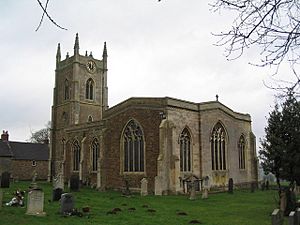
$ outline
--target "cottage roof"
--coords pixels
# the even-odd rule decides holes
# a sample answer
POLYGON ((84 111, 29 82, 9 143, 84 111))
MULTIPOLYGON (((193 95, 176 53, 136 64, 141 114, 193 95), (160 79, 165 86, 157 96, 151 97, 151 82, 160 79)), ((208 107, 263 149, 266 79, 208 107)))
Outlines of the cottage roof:
POLYGON ((10 156, 15 159, 22 160, 48 160, 49 154, 49 149, 47 144, 36 143, 16 142, 11 141, 7 142, 0 140, 0 156, 4 157, 5 156, 10 156))

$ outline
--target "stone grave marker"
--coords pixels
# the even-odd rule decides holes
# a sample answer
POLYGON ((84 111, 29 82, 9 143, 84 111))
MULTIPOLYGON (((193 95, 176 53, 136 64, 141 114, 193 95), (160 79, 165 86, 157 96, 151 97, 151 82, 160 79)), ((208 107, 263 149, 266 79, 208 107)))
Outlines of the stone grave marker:
POLYGON ((229 178, 228 185, 228 193, 233 194, 233 179, 231 178, 229 178))
POLYGON ((251 193, 254 193, 256 188, 256 186, 255 182, 251 182, 251 193))
POLYGON ((3 193, 3 192, 1 188, 0 189, 0 210, 2 207, 3 193))
POLYGON ((279 210, 281 209, 274 209, 274 210, 271 215, 271 217, 272 225, 282 225, 283 223, 283 213, 279 210))
POLYGON ((55 177, 53 179, 53 188, 55 189, 59 188, 63 190, 64 188, 64 179, 62 174, 60 173, 55 177))
POLYGON ((280 210, 283 212, 285 212, 287 204, 287 201, 286 194, 283 190, 280 194, 280 210))
POLYGON ((291 211, 288 218, 289 224, 290 225, 298 225, 297 222, 296 214, 295 211, 291 211))
POLYGON ((59 201, 61 198, 62 193, 63 195, 63 190, 60 188, 55 188, 54 190, 53 188, 52 197, 52 201, 59 201))
POLYGON ((77 175, 72 175, 70 179, 70 191, 79 191, 79 182, 80 184, 79 180, 79 176, 77 175))
POLYGON ((26 214, 31 215, 40 216, 44 216, 47 214, 43 211, 44 203, 44 192, 40 189, 33 189, 28 193, 27 204, 27 210, 26 214))
POLYGON ((61 195, 61 206, 60 213, 62 214, 66 214, 71 213, 74 208, 74 206, 75 202, 73 197, 71 193, 65 193, 61 195))
POLYGON ((3 172, 1 176, 1 185, 0 187, 3 188, 9 188, 10 182, 10 173, 8 172, 3 172))
POLYGON ((141 181, 141 196, 147 196, 148 194, 148 180, 145 178, 144 177, 141 181))
POLYGON ((155 179, 155 195, 162 195, 162 178, 160 176, 156 176, 155 179))

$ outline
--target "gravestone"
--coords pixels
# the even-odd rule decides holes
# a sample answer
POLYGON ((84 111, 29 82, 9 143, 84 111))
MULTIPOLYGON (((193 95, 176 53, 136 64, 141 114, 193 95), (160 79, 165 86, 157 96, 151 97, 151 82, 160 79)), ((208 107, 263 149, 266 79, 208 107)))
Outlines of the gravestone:
POLYGON ((28 193, 27 204, 27 210, 26 214, 31 215, 40 216, 44 216, 47 214, 43 211, 44 203, 44 192, 40 189, 33 189, 28 193))
POLYGON ((283 223, 283 215, 282 211, 279 210, 281 209, 274 209, 273 213, 272 211, 271 217, 272 225, 282 225, 283 223))
POLYGON ((156 176, 155 179, 155 195, 162 195, 162 178, 160 176, 156 176))
POLYGON ((208 197, 208 189, 206 188, 205 187, 202 193, 202 199, 207 199, 208 197))
POLYGON ((280 210, 283 212, 285 212, 287 203, 286 194, 283 190, 280 194, 280 210))
POLYGON ((147 196, 148 194, 148 180, 145 178, 144 177, 141 181, 141 196, 147 196))
POLYGON ((298 225, 297 222, 296 214, 295 211, 291 211, 288 217, 289 225, 298 225))
POLYGON ((228 193, 233 194, 233 180, 231 177, 228 182, 228 193))
POLYGON ((2 206, 3 192, 1 188, 0 187, 0 208, 1 210, 2 206))
POLYGON ((255 192, 256 184, 253 182, 251 182, 251 193, 254 193, 255 192))
POLYGON ((79 182, 80 184, 79 180, 79 176, 77 175, 72 175, 70 179, 70 191, 79 191, 79 182))
POLYGON ((1 176, 1 188, 9 188, 10 182, 10 173, 8 172, 3 172, 1 176))
POLYGON ((57 189, 53 189, 52 196, 52 201, 59 201, 61 198, 61 194, 62 196, 63 190, 60 188, 55 188, 57 189))
POLYGON ((53 188, 55 189, 59 188, 63 190, 64 188, 64 179, 62 174, 60 173, 55 177, 53 179, 53 188))
POLYGON ((195 182, 195 181, 196 180, 192 180, 191 183, 190 197, 188 198, 191 200, 195 200, 196 198, 195 182))
POLYGON ((60 213, 62 214, 66 214, 71 213, 74 208, 74 206, 75 202, 71 193, 65 193, 61 195, 61 206, 60 213))

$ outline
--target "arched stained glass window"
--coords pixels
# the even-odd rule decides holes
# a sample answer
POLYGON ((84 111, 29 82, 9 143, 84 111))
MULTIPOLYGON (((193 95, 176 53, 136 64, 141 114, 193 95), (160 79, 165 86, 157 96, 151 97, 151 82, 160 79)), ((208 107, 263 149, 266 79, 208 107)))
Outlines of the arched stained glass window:
POLYGON ((191 137, 189 132, 187 128, 185 128, 182 132, 180 136, 180 141, 179 139, 180 145, 180 171, 183 172, 187 172, 191 171, 191 137))
POLYGON ((124 159, 123 157, 124 167, 124 172, 144 172, 144 137, 143 132, 140 125, 139 125, 136 121, 132 120, 127 123, 122 136, 123 138, 123 153, 124 159))
POLYGON ((243 135, 241 135, 241 136, 238 143, 238 147, 239 161, 239 169, 245 169, 245 139, 243 135))
POLYGON ((94 81, 90 78, 89 78, 86 83, 86 99, 93 100, 94 98, 94 81))
POLYGON ((98 167, 98 162, 100 147, 98 140, 95 138, 92 142, 91 149, 91 153, 92 159, 91 157, 92 165, 92 171, 97 171, 98 167))
POLYGON ((81 152, 80 154, 81 149, 80 151, 80 146, 77 140, 75 141, 74 141, 72 146, 73 158, 73 171, 79 171, 80 158, 81 152))
POLYGON ((211 156, 212 166, 212 170, 226 170, 226 135, 224 127, 218 122, 214 127, 211 136, 211 156))

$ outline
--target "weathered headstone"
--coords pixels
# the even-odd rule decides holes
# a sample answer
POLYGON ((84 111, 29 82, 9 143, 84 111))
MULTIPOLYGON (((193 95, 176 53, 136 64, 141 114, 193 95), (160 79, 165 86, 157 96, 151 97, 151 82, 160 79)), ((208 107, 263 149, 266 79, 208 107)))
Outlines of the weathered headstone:
POLYGON ((75 202, 71 193, 65 193, 61 195, 61 206, 60 213, 62 214, 66 214, 71 213, 74 208, 74 206, 75 202))
POLYGON ((192 180, 191 183, 190 195, 189 199, 191 200, 195 200, 196 198, 195 184, 195 180, 192 180))
POLYGON ((148 194, 148 180, 145 178, 144 177, 141 181, 141 196, 147 196, 148 194))
POLYGON ((26 214, 30 215, 43 216, 47 214, 43 211, 44 203, 44 192, 40 189, 33 189, 28 193, 27 204, 27 210, 26 214))
POLYGON ((288 218, 289 221, 289 225, 298 225, 297 222, 296 214, 295 211, 291 211, 288 218))
POLYGON ((59 188, 63 190, 64 188, 64 179, 62 174, 60 173, 55 177, 53 179, 53 189, 55 189, 59 188))
POLYGON ((0 187, 3 188, 9 188, 10 182, 10 173, 8 172, 3 172, 1 176, 1 185, 0 187))
POLYGON ((55 188, 57 189, 53 189, 52 196, 52 201, 59 201, 61 198, 61 194, 62 196, 63 190, 60 188, 55 188))
POLYGON ((208 190, 209 189, 205 188, 204 189, 202 192, 202 199, 207 199, 208 197, 208 190))
POLYGON ((231 177, 228 182, 228 193, 233 194, 233 180, 231 177))
POLYGON ((282 211, 279 210, 281 209, 274 209, 274 210, 271 215, 272 225, 282 225, 283 223, 283 215, 282 211))
POLYGON ((159 176, 156 176, 155 179, 155 195, 162 195, 162 180, 160 179, 163 179, 159 176))
POLYGON ((79 176, 77 175, 72 175, 70 179, 70 191, 79 191, 79 182, 80 184, 79 180, 79 176))

